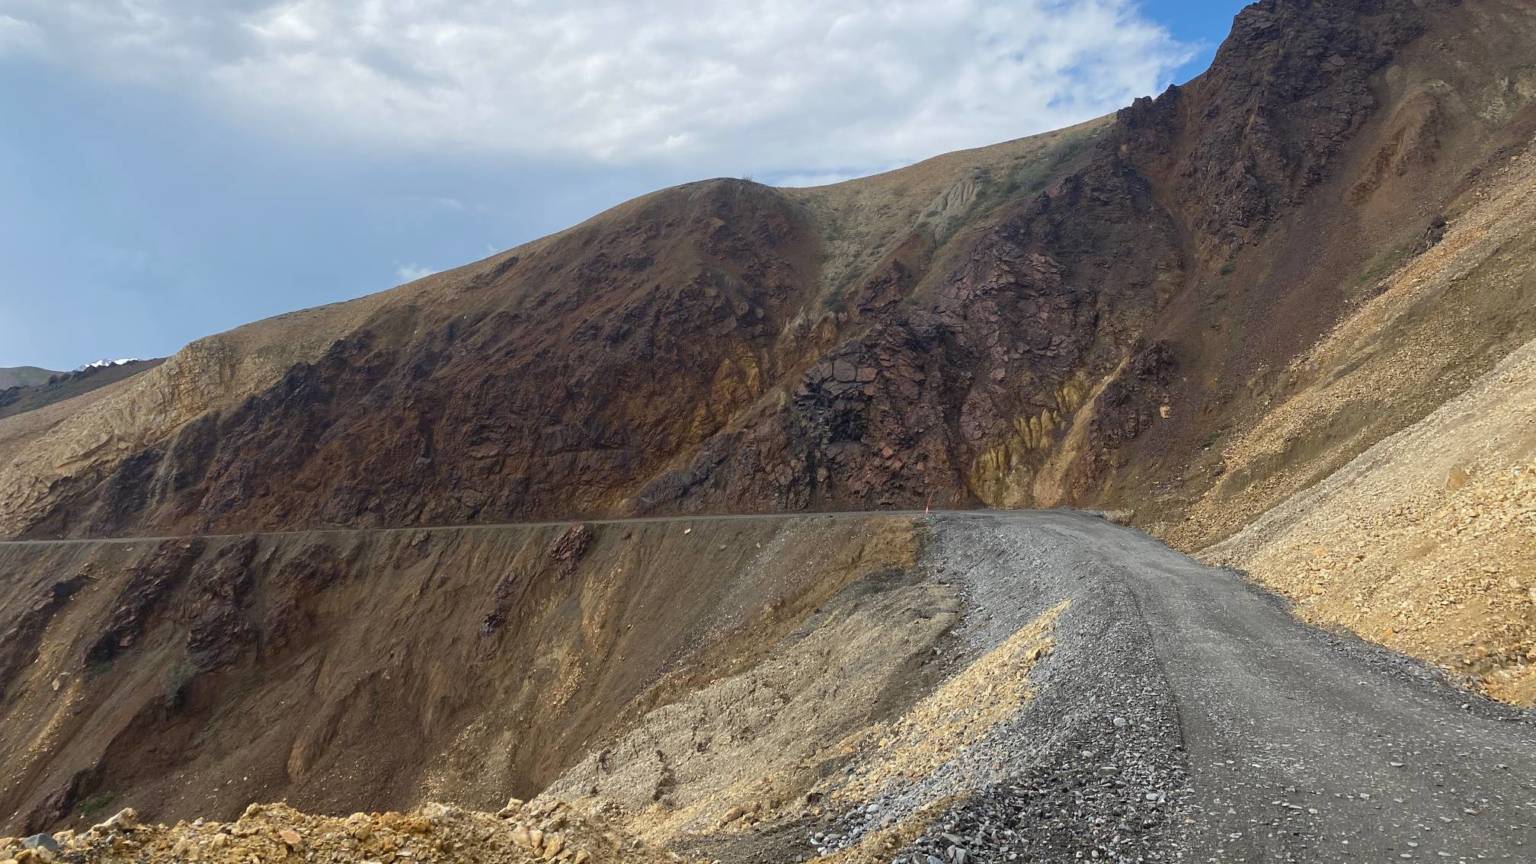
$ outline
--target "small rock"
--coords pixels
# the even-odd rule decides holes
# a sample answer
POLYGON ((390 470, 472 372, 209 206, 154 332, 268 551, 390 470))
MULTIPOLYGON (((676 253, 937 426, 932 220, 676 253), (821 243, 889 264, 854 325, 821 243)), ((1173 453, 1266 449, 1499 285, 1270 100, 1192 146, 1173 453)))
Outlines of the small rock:
POLYGON ((44 833, 41 833, 23 838, 22 842, 23 848, 33 850, 43 850, 49 852, 57 852, 61 848, 51 835, 44 833))
POLYGON ((118 830, 127 830, 137 826, 138 822, 137 813, 133 808, 124 808, 105 821, 94 826, 92 830, 107 832, 118 830))
POLYGON ((278 832, 279 839, 291 849, 296 849, 302 844, 302 837, 298 832, 292 829, 283 829, 278 832))

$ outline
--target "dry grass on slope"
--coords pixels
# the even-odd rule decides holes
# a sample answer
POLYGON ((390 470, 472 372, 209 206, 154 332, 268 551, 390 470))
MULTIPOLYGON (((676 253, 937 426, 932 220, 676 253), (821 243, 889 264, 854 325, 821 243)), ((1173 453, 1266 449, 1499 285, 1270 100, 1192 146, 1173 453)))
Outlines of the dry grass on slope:
POLYGON ((1536 705, 1536 340, 1514 352, 1464 394, 1415 425, 1375 445, 1325 481, 1275 508, 1242 532, 1201 554, 1210 561, 1236 566, 1295 600, 1300 614, 1316 623, 1346 627, 1394 649, 1430 660, 1474 681, 1494 697, 1520 705, 1536 705))

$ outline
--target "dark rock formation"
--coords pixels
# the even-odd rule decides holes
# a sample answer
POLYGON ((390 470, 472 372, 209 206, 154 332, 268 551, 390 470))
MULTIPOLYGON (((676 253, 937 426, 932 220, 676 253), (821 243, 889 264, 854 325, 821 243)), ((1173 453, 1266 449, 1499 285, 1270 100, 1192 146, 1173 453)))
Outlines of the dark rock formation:
MULTIPOLYGON (((1341 288, 1383 253, 1418 242, 1441 208, 1423 193, 1461 180, 1450 168, 1397 146, 1415 129, 1447 148, 1468 120, 1388 72, 1431 31, 1480 33, 1450 0, 1266 0, 1244 10, 1207 74, 1127 108, 1099 132, 1059 146, 1030 180, 986 180, 997 167, 976 168, 945 201, 942 230, 924 216, 869 237, 868 259, 848 266, 846 231, 871 215, 822 198, 723 179, 662 191, 571 230, 386 302, 322 354, 237 406, 197 417, 168 438, 57 483, 25 532, 33 536, 467 523, 630 513, 990 505, 1178 506, 1142 481, 1185 477, 1213 428, 1246 414, 1239 385, 1283 367, 1328 329, 1352 298, 1341 288)), ((1489 157, 1494 136, 1473 128, 1461 165, 1489 157)), ((901 205, 902 174, 860 182, 901 205)), ((1463 70, 1481 82, 1498 69, 1463 70)))

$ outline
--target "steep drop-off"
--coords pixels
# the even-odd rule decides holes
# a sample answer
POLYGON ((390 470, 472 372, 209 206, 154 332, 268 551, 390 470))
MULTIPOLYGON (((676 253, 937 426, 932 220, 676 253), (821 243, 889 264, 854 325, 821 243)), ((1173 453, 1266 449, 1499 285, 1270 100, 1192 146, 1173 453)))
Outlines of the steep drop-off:
POLYGON ((923 652, 945 628, 941 596, 877 611, 850 586, 863 579, 896 591, 915 562, 917 537, 905 518, 787 520, 334 532, 74 544, 0 545, 0 603, 17 613, 0 637, 0 816, 13 826, 36 828, 88 817, 117 799, 162 816, 234 816, 250 801, 286 799, 311 809, 398 805, 427 790, 450 792, 453 800, 493 809, 510 793, 532 794, 632 714, 758 661, 773 644, 811 619, 858 617, 844 628, 867 670, 867 694, 826 715, 833 729, 852 729, 879 706, 883 685, 920 673, 923 652))

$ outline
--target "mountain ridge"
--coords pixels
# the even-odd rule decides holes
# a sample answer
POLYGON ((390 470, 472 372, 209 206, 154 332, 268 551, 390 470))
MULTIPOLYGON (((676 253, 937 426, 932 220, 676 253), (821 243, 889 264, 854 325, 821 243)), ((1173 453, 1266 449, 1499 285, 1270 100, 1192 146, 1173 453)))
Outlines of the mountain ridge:
POLYGON ((49 377, 60 373, 34 366, 0 368, 0 391, 14 387, 23 387, 36 386, 47 383, 49 377))
MULTIPOLYGON (((272 363, 245 389, 215 363, 208 393, 157 432, 107 430, 122 463, 91 459, 84 474, 59 477, 0 517, 2 528, 17 536, 273 527, 280 524, 373 525, 742 508, 758 510, 981 503, 1004 506, 1069 503, 1146 510, 1128 485, 1147 460, 1144 431, 1168 418, 1156 449, 1179 437, 1186 412, 1201 412, 1234 394, 1178 383, 1217 364, 1243 379, 1288 361, 1324 333, 1355 298, 1338 287, 1368 265, 1358 248, 1389 249, 1432 231, 1443 214, 1402 196, 1455 182, 1434 178, 1435 151, 1492 147, 1466 116, 1450 123, 1451 101, 1382 73, 1436 20, 1460 38, 1497 39, 1479 16, 1508 5, 1273 2, 1245 8, 1208 73, 1106 120, 815 190, 774 190, 734 180, 702 181, 640 197, 559 234, 377 296, 286 317, 313 333, 301 351, 256 337, 272 363), (1297 201, 1339 188, 1372 223, 1297 215, 1297 201), (302 499, 255 486, 245 467, 266 461, 301 472, 302 499), (1408 191, 1391 162, 1394 147, 1429 171, 1408 191), (1287 292, 1232 291, 1228 284, 1285 281, 1298 276, 1287 292), (390 465, 331 458, 331 448, 387 455, 390 465), (570 398, 552 402, 529 378, 560 380, 570 398), (324 417, 325 431, 286 441, 282 432, 324 417), (511 401, 512 415, 495 419, 484 400, 511 401), (1318 230, 1354 235, 1363 243, 1331 244, 1318 230), (836 380, 840 361, 873 380, 836 380), (1243 339, 1213 343, 1210 325, 1243 339), (717 345, 688 345, 695 332, 710 333, 717 345), (503 429, 460 438, 460 428, 503 429), (656 368, 674 377, 654 389, 656 368), (146 498, 119 502, 124 487, 146 498), (375 425, 381 406, 395 419, 375 425), (1130 261, 1110 251, 1138 248, 1130 261)), ((1187 466, 1200 459, 1186 440, 1175 448, 1187 466)), ((276 320, 246 331, 295 331, 276 320)), ((240 330, 206 345, 241 342, 240 330)))
POLYGON ((489 522, 646 514, 985 506, 1077 506, 1112 511, 1192 552, 1220 541, 1459 394, 1536 333, 1526 259, 1504 254, 1527 235, 1483 243, 1499 189, 1536 132, 1536 78, 1517 58, 1536 36, 1531 10, 1519 3, 1267 0, 1244 9, 1206 74, 1100 120, 827 187, 781 190, 724 178, 657 191, 519 248, 356 301, 292 313, 200 341, 133 383, 0 421, 0 532, 19 537, 75 537, 489 522), (1440 376, 1425 387, 1333 390, 1330 377, 1380 365, 1367 329, 1347 348, 1316 354, 1343 321, 1440 343, 1452 302, 1491 311, 1441 348, 1440 376), (1475 276, 1434 295, 1393 286, 1452 260, 1475 276), (1364 308, 1407 303, 1387 318, 1364 308))
POLYGON ((1536 666, 1536 63, 1536 8, 1516 0, 1263 0, 1243 10, 1207 74, 1102 119, 828 187, 789 190, 718 178, 642 195, 557 234, 372 296, 280 316, 200 340, 141 374, 0 418, 0 543, 0 816, 10 831, 53 830, 65 854, 107 861, 196 855, 220 862, 313 853, 365 860, 561 862, 659 859, 948 863, 998 860, 1346 860, 1428 855, 1518 857, 1535 839, 1527 791, 1536 666), (330 818, 249 804, 278 798, 330 818))

